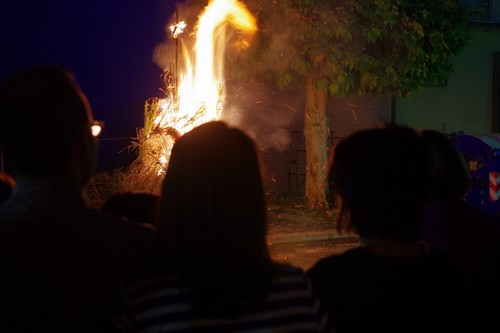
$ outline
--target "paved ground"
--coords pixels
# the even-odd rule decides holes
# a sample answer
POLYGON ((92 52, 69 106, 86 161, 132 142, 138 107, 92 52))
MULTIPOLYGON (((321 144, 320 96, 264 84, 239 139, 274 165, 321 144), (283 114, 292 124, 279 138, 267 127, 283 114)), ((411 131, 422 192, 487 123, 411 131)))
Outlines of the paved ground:
POLYGON ((294 265, 306 270, 310 268, 321 258, 335 254, 339 254, 357 245, 357 241, 352 241, 346 238, 347 239, 331 239, 311 241, 301 242, 289 242, 270 245, 271 256, 277 261, 294 265))
POLYGON ((301 267, 306 270, 312 266, 317 260, 325 256, 342 252, 357 245, 358 241, 357 236, 351 235, 343 235, 338 233, 335 226, 335 222, 336 210, 327 211, 325 210, 307 210, 301 198, 296 200, 276 201, 271 202, 268 209, 269 219, 268 241, 272 255, 274 259, 292 264, 301 267))

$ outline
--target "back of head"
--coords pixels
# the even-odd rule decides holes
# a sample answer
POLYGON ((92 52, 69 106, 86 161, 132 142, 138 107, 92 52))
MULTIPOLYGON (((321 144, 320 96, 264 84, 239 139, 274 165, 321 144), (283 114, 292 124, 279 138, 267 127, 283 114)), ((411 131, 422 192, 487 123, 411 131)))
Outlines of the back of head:
POLYGON ((0 92, 0 146, 6 158, 18 174, 34 177, 59 173, 68 163, 75 151, 83 148, 79 145, 84 138, 90 135, 88 127, 91 116, 87 101, 71 74, 63 68, 52 66, 41 66, 26 70, 7 79, 2 86, 0 92))
POLYGON ((159 239, 176 252, 195 257, 216 256, 231 256, 242 258, 237 252, 262 251, 265 245, 266 229, 266 213, 259 158, 253 141, 238 129, 227 127, 223 122, 209 122, 194 129, 177 140, 173 148, 167 172, 164 181, 159 226, 159 239))
POLYGON ((271 261, 267 248, 266 238, 267 226, 265 201, 260 168, 260 159, 253 141, 239 129, 227 127, 224 122, 209 122, 198 127, 183 136, 175 142, 164 181, 157 238, 159 250, 167 259, 165 269, 173 269, 187 280, 193 292, 195 302, 206 308, 219 308, 239 310, 239 306, 247 302, 252 303, 251 299, 261 299, 268 291, 260 284, 267 281, 271 261))
POLYGON ((425 144, 415 131, 408 127, 393 125, 387 125, 387 127, 364 130, 355 133, 340 141, 334 150, 329 179, 340 199, 340 210, 338 220, 340 230, 348 231, 353 227, 361 237, 370 238, 390 238, 401 241, 412 240, 416 238, 420 231, 422 220, 423 207, 428 194, 430 183, 430 175, 425 144))
POLYGON ((419 131, 420 135, 428 145, 430 155, 433 178, 430 195, 434 198, 464 198, 471 186, 471 176, 464 157, 460 151, 453 142, 450 137, 438 131, 426 129, 419 131))

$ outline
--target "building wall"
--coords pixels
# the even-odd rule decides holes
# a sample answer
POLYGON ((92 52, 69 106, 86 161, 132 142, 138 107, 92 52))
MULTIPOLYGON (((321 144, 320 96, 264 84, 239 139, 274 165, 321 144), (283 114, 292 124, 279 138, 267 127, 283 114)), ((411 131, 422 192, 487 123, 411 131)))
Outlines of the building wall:
POLYGON ((470 43, 454 60, 454 72, 449 78, 446 85, 442 87, 428 87, 406 99, 398 99, 396 103, 396 122, 418 128, 427 128, 449 133, 460 131, 471 134, 480 135, 490 133, 491 129, 493 60, 493 52, 500 52, 500 29, 488 31, 473 31, 470 43))

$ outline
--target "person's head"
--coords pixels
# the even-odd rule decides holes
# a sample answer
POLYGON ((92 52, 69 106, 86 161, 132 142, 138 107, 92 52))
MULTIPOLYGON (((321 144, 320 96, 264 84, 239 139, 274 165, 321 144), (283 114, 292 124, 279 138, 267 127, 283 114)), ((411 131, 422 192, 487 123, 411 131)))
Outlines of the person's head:
POLYGON ((10 164, 18 177, 61 179, 67 178, 71 181, 79 183, 85 182, 92 172, 95 166, 96 154, 96 144, 91 133, 90 127, 93 120, 88 101, 69 71, 60 67, 47 65, 28 69, 7 79, 0 88, 0 146, 6 159, 10 164))
POLYGON ((423 208, 428 195, 430 183, 430 172, 426 147, 423 141, 413 129, 407 127, 394 125, 388 125, 384 127, 359 131, 341 140, 333 151, 329 176, 329 181, 337 195, 339 199, 340 208, 338 218, 338 227, 340 231, 350 231, 354 229, 363 239, 392 239, 398 241, 407 241, 416 239, 421 228, 423 208))
POLYGON ((140 223, 147 223, 152 225, 156 225, 160 201, 160 196, 156 194, 145 192, 122 191, 114 194, 108 198, 102 207, 102 210, 128 219, 140 223))
POLYGON ((265 201, 260 166, 260 159, 254 142, 239 129, 228 127, 224 122, 209 122, 198 127, 187 133, 175 142, 164 181, 160 213, 158 238, 170 249, 181 255, 190 256, 197 260, 203 257, 215 257, 224 256, 244 259, 244 256, 256 256, 265 254, 267 250, 266 240, 267 224, 265 201))
POLYGON ((451 139, 445 134, 434 130, 426 129, 418 131, 420 135, 428 145, 430 155, 433 179, 432 183, 430 196, 433 198, 464 198, 471 187, 472 182, 470 173, 467 164, 463 155, 451 139))
POLYGON ((6 173, 0 172, 0 204, 9 198, 13 190, 16 183, 15 179, 8 174, 6 173))
POLYGON ((235 298, 241 300, 241 292, 248 297, 260 297, 268 291, 250 289, 242 291, 240 287, 258 284, 258 280, 264 278, 271 261, 266 243, 267 219, 263 186, 261 174, 260 156, 252 139, 239 129, 229 127, 223 122, 214 121, 198 126, 178 139, 173 147, 163 185, 157 240, 160 253, 169 260, 167 264, 189 280, 196 293, 203 299, 214 302, 212 293, 217 293, 219 299, 214 305, 235 298), (222 285, 218 288, 213 288, 214 284, 222 285))

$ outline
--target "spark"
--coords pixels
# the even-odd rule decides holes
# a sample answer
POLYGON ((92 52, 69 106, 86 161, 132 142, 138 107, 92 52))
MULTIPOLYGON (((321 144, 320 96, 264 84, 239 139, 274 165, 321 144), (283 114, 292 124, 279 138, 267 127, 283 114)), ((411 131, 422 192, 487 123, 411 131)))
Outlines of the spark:
POLYGON ((168 27, 171 33, 172 37, 172 38, 177 39, 180 34, 183 33, 184 29, 188 26, 187 25, 184 21, 182 21, 168 27))

